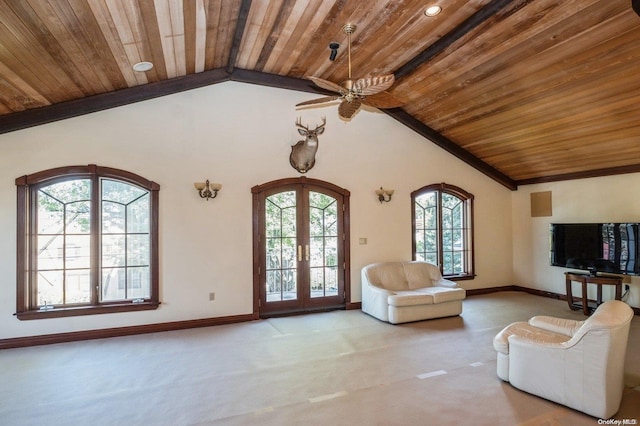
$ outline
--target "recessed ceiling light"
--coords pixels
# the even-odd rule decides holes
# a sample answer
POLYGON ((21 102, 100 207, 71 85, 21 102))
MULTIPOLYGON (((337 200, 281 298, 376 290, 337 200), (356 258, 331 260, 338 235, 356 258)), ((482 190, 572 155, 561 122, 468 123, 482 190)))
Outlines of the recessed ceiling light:
POLYGON ((439 6, 431 6, 427 8, 424 13, 425 15, 430 17, 438 15, 442 10, 443 9, 439 6))
POLYGON ((139 62, 133 65, 133 70, 139 72, 145 72, 150 70, 153 68, 153 64, 150 62, 139 62))

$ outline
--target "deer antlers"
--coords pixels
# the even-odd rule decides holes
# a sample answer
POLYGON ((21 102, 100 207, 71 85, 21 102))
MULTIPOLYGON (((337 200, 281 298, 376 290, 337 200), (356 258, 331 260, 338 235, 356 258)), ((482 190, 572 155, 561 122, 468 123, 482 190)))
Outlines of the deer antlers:
POLYGON ((319 125, 312 131, 309 130, 308 126, 303 125, 301 121, 301 117, 298 117, 297 121, 296 122, 296 126, 297 126, 305 130, 310 133, 314 133, 325 126, 326 124, 326 117, 322 117, 322 124, 319 125))

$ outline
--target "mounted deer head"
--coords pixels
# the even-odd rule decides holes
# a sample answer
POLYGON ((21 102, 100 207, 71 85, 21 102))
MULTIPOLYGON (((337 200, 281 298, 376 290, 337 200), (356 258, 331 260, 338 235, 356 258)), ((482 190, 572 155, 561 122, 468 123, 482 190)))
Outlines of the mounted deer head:
POLYGON ((326 117, 322 117, 322 124, 317 126, 314 130, 310 130, 307 126, 302 125, 300 116, 296 122, 296 126, 299 127, 298 131, 305 139, 299 141, 291 147, 291 152, 289 160, 292 167, 301 173, 305 173, 313 167, 315 163, 315 157, 318 147, 318 135, 323 134, 326 121, 326 117))

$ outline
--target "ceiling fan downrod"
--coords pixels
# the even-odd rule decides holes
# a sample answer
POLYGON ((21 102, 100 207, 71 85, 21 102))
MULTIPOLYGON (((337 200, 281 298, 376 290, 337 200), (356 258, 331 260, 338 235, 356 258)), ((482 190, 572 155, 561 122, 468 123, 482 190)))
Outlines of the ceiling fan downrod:
POLYGON ((355 24, 348 23, 343 27, 343 31, 348 35, 348 78, 350 81, 352 77, 351 60, 351 35, 356 29, 357 28, 355 24))

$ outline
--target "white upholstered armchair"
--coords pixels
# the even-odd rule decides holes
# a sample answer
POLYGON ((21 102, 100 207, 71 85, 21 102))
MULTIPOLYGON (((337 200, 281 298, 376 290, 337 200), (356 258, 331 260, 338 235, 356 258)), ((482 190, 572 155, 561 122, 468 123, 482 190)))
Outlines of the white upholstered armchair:
POLYGON ((634 314, 632 309, 624 302, 613 300, 602 303, 586 321, 578 321, 545 316, 536 316, 525 322, 517 322, 508 326, 495 336, 493 344, 497 352, 497 373, 499 377, 519 389, 583 412, 592 416, 607 419, 619 410, 624 384, 624 364, 630 324, 634 314))

